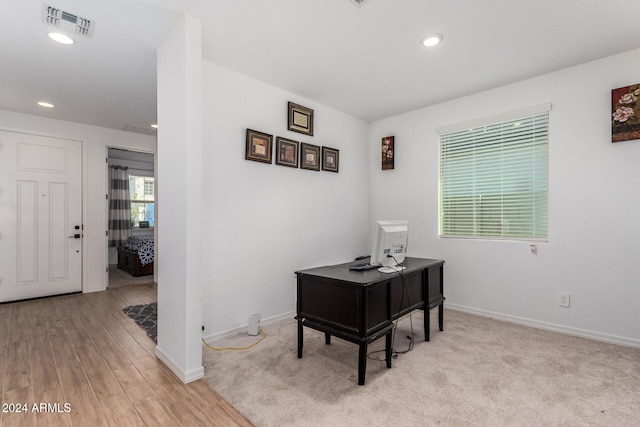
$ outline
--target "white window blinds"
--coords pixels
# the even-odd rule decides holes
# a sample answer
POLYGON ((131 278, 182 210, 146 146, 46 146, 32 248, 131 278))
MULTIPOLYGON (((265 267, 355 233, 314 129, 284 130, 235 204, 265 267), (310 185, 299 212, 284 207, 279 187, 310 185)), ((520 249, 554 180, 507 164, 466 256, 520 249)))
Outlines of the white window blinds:
POLYGON ((440 204, 440 237, 490 238, 524 240, 547 240, 548 234, 547 230, 548 216, 547 212, 548 164, 548 122, 550 103, 525 116, 514 114, 509 118, 483 125, 475 122, 473 127, 462 128, 458 125, 442 130, 440 136, 440 204))

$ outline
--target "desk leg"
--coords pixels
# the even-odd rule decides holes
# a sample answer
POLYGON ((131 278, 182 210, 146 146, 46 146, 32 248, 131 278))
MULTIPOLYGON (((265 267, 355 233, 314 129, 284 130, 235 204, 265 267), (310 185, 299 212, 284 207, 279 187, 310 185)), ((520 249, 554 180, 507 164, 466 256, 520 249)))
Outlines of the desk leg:
POLYGON ((298 347, 298 358, 302 358, 303 340, 303 328, 301 319, 298 319, 298 329, 297 333, 298 337, 298 343, 297 341, 298 347))
POLYGON ((439 330, 442 331, 443 331, 443 303, 439 305, 438 319, 439 321, 439 330))
POLYGON ((386 336, 386 345, 385 350, 386 364, 387 368, 391 368, 392 366, 392 335, 391 330, 386 336))
POLYGON ((367 343, 360 343, 359 346, 359 350, 358 373, 358 385, 364 385, 365 383, 366 366, 367 352, 367 343))
POLYGON ((330 345, 331 343, 331 335, 329 333, 325 333, 325 343, 326 345, 330 345))
POLYGON ((424 327, 425 341, 430 341, 430 308, 425 308, 427 309, 423 309, 424 319, 424 327))

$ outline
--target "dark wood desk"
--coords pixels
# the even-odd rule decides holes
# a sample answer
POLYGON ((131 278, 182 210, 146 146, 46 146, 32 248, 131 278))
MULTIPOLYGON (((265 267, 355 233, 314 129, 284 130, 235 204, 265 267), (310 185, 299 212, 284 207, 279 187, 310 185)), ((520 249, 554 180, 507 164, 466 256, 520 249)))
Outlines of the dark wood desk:
POLYGON ((303 340, 303 326, 309 327, 325 333, 326 344, 330 344, 331 335, 359 345, 358 384, 363 386, 365 381, 367 350, 369 344, 382 336, 386 336, 385 353, 387 367, 391 369, 391 355, 393 320, 416 309, 424 309, 424 321, 425 341, 429 341, 430 333, 430 321, 429 310, 439 307, 439 330, 443 331, 443 269, 444 261, 407 257, 402 264, 406 269, 401 273, 383 274, 376 269, 363 271, 349 270, 349 266, 355 262, 296 271, 297 285, 298 358, 302 358, 303 340))

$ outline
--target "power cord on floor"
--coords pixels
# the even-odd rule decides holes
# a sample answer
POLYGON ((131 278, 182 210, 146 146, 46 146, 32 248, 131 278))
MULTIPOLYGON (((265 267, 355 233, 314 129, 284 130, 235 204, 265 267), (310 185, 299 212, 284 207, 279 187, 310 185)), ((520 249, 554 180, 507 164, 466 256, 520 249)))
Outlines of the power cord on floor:
POLYGON ((246 350, 253 347, 263 341, 266 337, 266 335, 262 329, 261 330, 260 328, 259 333, 262 337, 255 342, 245 347, 228 347, 220 348, 214 347, 210 345, 202 338, 202 341, 204 345, 208 348, 212 350, 219 351, 228 351, 226 350, 239 351, 246 350))
MULTIPOLYGON (((245 347, 231 347, 221 348, 213 347, 206 342, 203 337, 202 340, 203 344, 208 348, 212 350, 219 351, 223 351, 230 350, 237 351, 246 350, 256 345, 265 339, 267 335, 261 327, 259 331, 261 338, 257 341, 245 347)), ((269 337, 272 337, 280 335, 282 329, 292 324, 290 322, 282 325, 278 328, 277 332, 270 332, 269 337)))

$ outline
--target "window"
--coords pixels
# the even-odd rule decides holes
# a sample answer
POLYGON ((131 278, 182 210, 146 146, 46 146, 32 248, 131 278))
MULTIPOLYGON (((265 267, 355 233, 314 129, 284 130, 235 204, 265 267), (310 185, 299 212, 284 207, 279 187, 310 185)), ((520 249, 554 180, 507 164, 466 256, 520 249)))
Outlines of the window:
POLYGON ((550 104, 499 117, 490 124, 469 123, 440 129, 440 164, 439 233, 441 237, 490 238, 520 240, 547 240, 548 206, 547 192, 548 170, 548 120, 550 104))
POLYGON ((129 175, 129 186, 131 198, 131 218, 134 227, 139 227, 141 221, 148 221, 150 227, 154 227, 154 178, 152 177, 129 175))

